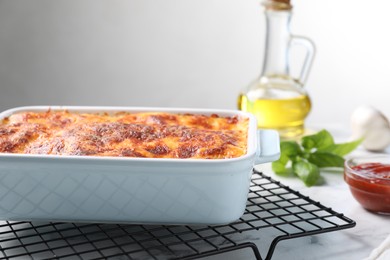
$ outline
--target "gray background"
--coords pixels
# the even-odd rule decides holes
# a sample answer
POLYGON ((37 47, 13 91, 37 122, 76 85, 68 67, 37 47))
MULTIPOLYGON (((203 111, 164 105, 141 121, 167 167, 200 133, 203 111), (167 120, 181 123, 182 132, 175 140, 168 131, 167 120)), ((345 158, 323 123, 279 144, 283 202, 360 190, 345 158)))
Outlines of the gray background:
MULTIPOLYGON (((223 108, 235 109, 238 92, 261 73, 264 42, 264 16, 258 0, 41 0, 1 0, 0 5, 0 110, 23 105, 107 105, 223 108)), ((390 117, 389 89, 390 85, 389 69, 390 43, 388 26, 390 22, 390 2, 383 0, 364 1, 360 0, 295 0, 292 24, 292 32, 310 37, 317 44, 317 55, 306 86, 313 101, 313 108, 307 122, 313 125, 343 124, 348 129, 351 112, 360 104, 374 104, 390 117)), ((292 74, 298 71, 302 50, 297 47, 292 65, 292 74)))

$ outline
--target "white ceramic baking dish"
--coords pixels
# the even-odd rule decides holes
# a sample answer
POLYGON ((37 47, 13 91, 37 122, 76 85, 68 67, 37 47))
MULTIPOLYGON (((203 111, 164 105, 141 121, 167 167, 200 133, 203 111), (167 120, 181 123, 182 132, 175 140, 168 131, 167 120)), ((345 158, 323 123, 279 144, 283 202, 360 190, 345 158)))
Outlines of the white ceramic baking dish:
POLYGON ((279 138, 277 132, 270 130, 257 130, 255 118, 250 114, 238 111, 220 110, 117 107, 83 107, 35 106, 10 109, 0 114, 0 119, 21 111, 41 111, 65 109, 76 112, 112 112, 125 111, 129 112, 160 111, 177 113, 210 114, 217 114, 221 116, 231 116, 236 115, 245 116, 250 119, 248 137, 248 152, 242 157, 230 159, 166 159, 81 156, 32 155, 0 153, 0 220, 89 222, 120 223, 198 224, 222 224, 234 221, 241 217, 245 208, 253 165, 276 160, 279 156, 279 138))

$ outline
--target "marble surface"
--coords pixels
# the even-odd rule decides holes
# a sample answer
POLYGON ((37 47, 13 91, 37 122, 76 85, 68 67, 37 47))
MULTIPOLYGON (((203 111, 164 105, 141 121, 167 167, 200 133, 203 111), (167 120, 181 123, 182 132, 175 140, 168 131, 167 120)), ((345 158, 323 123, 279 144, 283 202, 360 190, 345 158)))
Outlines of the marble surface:
MULTIPOLYGON (((329 172, 322 171, 326 184, 319 186, 308 188, 294 180, 287 180, 274 175, 272 171, 262 170, 276 179, 307 196, 337 211, 354 220, 357 224, 354 228, 322 234, 311 237, 290 240, 282 242, 278 245, 276 250, 272 259, 363 259, 369 256, 370 252, 380 244, 390 233, 390 216, 378 215, 365 210, 355 201, 350 192, 348 187, 343 180, 341 173, 329 172)), ((266 165, 261 168, 269 168, 266 165)))
MULTIPOLYGON (((322 185, 314 186, 309 188, 297 179, 281 177, 276 175, 272 172, 270 163, 255 167, 264 173, 307 196, 314 200, 318 201, 322 204, 335 210, 354 220, 357 224, 354 228, 342 230, 311 236, 286 240, 279 242, 273 255, 272 260, 279 260, 283 259, 296 260, 317 260, 337 260, 364 259, 390 235, 390 216, 379 215, 367 211, 358 204, 352 196, 347 185, 344 181, 342 172, 321 170, 323 181, 322 185)), ((255 259, 252 252, 243 250, 240 252, 236 252, 208 258, 206 259, 250 259, 255 259)), ((332 132, 337 142, 347 141, 348 135, 343 131, 333 128, 332 132)), ((262 245, 261 241, 256 241, 256 235, 252 235, 252 239, 256 242, 263 258, 266 256, 266 246, 262 245)), ((360 147, 348 157, 371 155, 360 147)), ((384 152, 390 155, 390 150, 384 152)))

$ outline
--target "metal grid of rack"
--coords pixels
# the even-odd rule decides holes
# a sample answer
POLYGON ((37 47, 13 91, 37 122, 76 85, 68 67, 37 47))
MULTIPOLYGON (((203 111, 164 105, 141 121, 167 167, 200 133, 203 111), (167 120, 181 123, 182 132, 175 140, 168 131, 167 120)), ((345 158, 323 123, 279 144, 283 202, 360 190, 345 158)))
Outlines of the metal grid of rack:
POLYGON ((254 242, 244 235, 251 232, 268 237, 270 242, 264 259, 271 259, 273 253, 278 242, 282 240, 345 229, 355 226, 355 222, 341 214, 336 212, 259 172, 254 171, 245 212, 239 221, 227 225, 209 226, 171 226, 107 224, 14 222, 0 221, 0 259, 118 259, 176 259, 192 259, 229 252, 246 248, 251 249, 256 259, 262 259, 260 251, 254 242))

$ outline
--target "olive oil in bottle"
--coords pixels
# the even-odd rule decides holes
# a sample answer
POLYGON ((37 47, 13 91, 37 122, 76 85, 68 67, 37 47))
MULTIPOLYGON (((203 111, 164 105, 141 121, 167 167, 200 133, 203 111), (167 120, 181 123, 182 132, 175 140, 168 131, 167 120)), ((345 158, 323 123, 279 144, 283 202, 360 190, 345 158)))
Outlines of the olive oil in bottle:
POLYGON ((263 69, 260 77, 241 92, 238 99, 238 108, 243 111, 253 113, 257 120, 258 128, 277 129, 282 139, 286 139, 295 138, 304 133, 304 121, 311 109, 311 101, 304 87, 303 86, 306 80, 314 55, 314 45, 309 39, 292 35, 289 28, 291 17, 291 11, 292 7, 289 0, 269 0, 264 2, 266 22, 266 36, 263 69), (306 58, 301 70, 301 74, 298 80, 289 75, 289 54, 291 47, 295 44, 299 44, 306 48, 306 58))
POLYGON ((256 117, 258 126, 259 128, 272 129, 278 130, 281 137, 285 139, 292 138, 303 134, 304 130, 304 120, 310 112, 311 106, 311 102, 309 96, 303 91, 293 91, 288 89, 292 86, 280 84, 271 84, 267 86, 264 82, 263 84, 246 93, 247 94, 241 93, 238 100, 238 106, 240 110, 251 113, 256 117))

